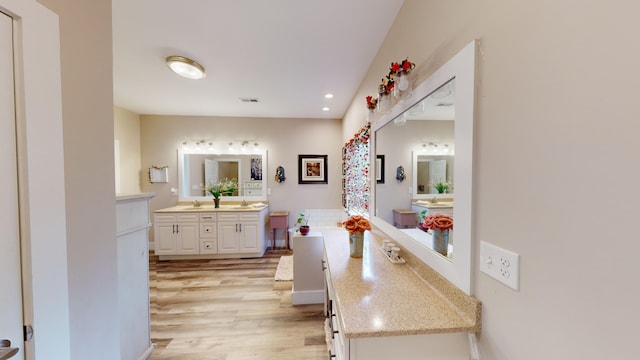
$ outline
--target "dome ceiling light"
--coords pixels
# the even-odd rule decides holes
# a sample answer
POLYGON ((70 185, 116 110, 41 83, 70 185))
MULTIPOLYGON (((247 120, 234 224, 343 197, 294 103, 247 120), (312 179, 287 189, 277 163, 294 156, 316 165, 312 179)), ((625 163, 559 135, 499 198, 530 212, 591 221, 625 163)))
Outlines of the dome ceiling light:
POLYGON ((188 79, 192 79, 197 80, 205 78, 206 74, 204 67, 195 61, 188 58, 181 56, 173 55, 166 58, 166 63, 171 70, 180 76, 188 79))

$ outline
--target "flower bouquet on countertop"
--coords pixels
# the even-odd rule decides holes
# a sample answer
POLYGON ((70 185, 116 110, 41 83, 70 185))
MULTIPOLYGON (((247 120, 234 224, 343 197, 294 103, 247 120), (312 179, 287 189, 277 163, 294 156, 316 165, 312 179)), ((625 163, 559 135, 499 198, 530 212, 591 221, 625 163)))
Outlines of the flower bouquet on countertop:
POLYGON ((432 214, 425 217, 423 223, 418 226, 424 231, 429 230, 442 230, 440 231, 449 230, 453 230, 453 219, 450 215, 442 214, 432 214))
POLYGON ((352 215, 342 223, 345 229, 351 234, 362 232, 366 230, 371 230, 371 226, 369 220, 364 217, 360 215, 352 215))

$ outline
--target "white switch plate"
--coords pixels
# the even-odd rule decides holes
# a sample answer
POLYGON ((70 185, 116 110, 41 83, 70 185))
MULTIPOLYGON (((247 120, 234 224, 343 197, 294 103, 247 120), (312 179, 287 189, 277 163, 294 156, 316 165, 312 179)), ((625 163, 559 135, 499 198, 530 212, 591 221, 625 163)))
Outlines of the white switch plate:
POLYGON ((480 270, 486 274, 496 279, 517 291, 519 290, 519 255, 515 253, 486 242, 481 241, 480 256, 480 270))

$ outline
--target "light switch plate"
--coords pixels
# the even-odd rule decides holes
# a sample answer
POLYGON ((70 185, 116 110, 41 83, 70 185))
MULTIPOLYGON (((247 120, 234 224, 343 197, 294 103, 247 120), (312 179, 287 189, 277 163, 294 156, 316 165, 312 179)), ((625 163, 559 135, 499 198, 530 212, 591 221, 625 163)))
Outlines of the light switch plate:
POLYGON ((486 242, 481 241, 480 254, 480 270, 486 274, 492 277, 517 291, 519 290, 519 255, 515 253, 486 242))

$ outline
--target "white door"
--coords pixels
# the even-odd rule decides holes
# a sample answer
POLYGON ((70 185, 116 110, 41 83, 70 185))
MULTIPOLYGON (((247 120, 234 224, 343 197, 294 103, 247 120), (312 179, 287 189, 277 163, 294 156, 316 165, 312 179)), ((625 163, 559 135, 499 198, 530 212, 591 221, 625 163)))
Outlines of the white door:
POLYGON ((210 159, 204 159, 205 168, 204 166, 205 172, 205 186, 215 184, 219 182, 218 161, 210 159))
POLYGON ((22 328, 23 321, 20 264, 20 243, 19 232, 16 148, 14 100, 12 32, 12 19, 6 15, 0 12, 0 189, 2 189, 2 201, 0 201, 0 228, 2 232, 0 239, 0 340, 6 339, 11 341, 11 347, 16 347, 20 349, 17 355, 11 359, 23 359, 23 351, 22 328))
MULTIPOLYGON (((446 160, 434 160, 429 162, 429 179, 430 185, 441 181, 446 181, 446 160)), ((430 186, 430 193, 438 193, 434 186, 430 186)))

